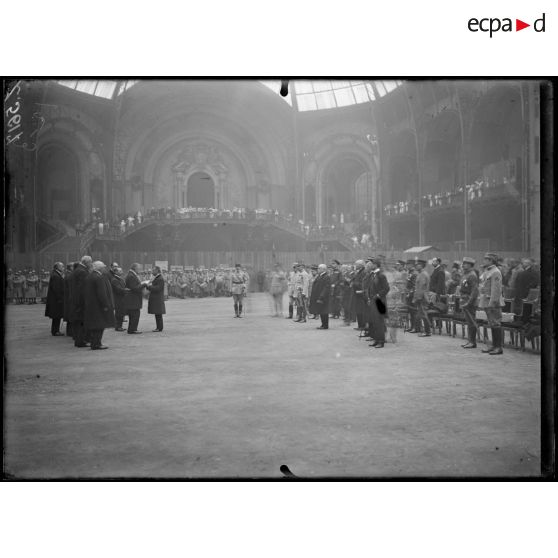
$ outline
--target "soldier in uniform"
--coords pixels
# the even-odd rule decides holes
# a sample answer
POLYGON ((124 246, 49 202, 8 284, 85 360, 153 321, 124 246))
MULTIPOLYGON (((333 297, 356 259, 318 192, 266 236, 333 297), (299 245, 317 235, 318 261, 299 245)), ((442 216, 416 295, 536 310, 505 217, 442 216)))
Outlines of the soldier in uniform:
MULTIPOLYGON (((312 264, 310 268, 309 280, 308 291, 308 299, 309 301, 311 297, 311 293, 313 285, 318 274, 318 265, 316 264, 312 264)), ((312 319, 318 319, 319 317, 318 315, 314 314, 312 314, 312 319)))
POLYGON ((298 264, 294 278, 294 291, 296 299, 297 315, 295 322, 306 323, 307 311, 306 307, 308 298, 309 286, 309 275, 304 268, 304 264, 298 264))
POLYGON ((503 354, 503 334, 501 326, 502 312, 502 308, 504 304, 501 272, 497 266, 498 256, 493 253, 487 253, 484 257, 484 265, 485 269, 480 278, 479 295, 479 308, 486 312, 488 325, 491 329, 492 333, 492 346, 482 350, 483 353, 487 353, 491 355, 499 355, 503 354))
POLYGON ((23 303, 25 287, 25 278, 21 271, 16 271, 13 278, 14 294, 15 300, 18 305, 23 303))
POLYGON ((369 345, 375 348, 383 348, 385 341, 385 317, 387 309, 387 295, 390 289, 387 279, 381 269, 381 262, 379 258, 373 258, 371 261, 372 271, 370 285, 367 294, 368 302, 370 310, 370 330, 371 336, 374 340, 374 343, 369 345))
POLYGON ((241 318, 243 307, 242 300, 246 293, 247 285, 247 277, 243 272, 240 264, 236 264, 231 279, 231 290, 234 302, 235 318, 241 318))
POLYGON ((35 271, 36 270, 31 270, 27 277, 26 282, 26 297, 28 301, 28 304, 36 304, 36 300, 39 283, 39 278, 35 271))
POLYGON ((468 327, 468 343, 461 346, 466 349, 476 348, 477 326, 476 317, 476 313, 478 297, 478 277, 474 270, 475 260, 469 257, 464 257, 462 262, 463 274, 460 286, 460 307, 465 317, 468 327))
POLYGON ((289 305, 288 309, 289 313, 286 319, 293 319, 293 314, 296 294, 294 288, 294 280, 298 263, 295 262, 292 267, 292 270, 288 273, 287 280, 287 293, 289 297, 289 305))
POLYGON ((418 273, 416 278, 414 295, 413 296, 413 304, 416 304, 417 310, 417 320, 421 320, 424 326, 424 333, 419 334, 420 337, 431 337, 431 326, 427 311, 427 305, 426 294, 428 291, 430 280, 429 276, 425 269, 426 261, 424 260, 416 259, 415 266, 418 273))
POLYGON ((415 261, 411 259, 406 262, 407 272, 407 279, 405 288, 406 290, 406 301, 409 313, 409 317, 410 327, 407 331, 411 333, 415 333, 420 332, 421 329, 419 320, 417 318, 417 308, 415 303, 413 302, 414 298, 416 279, 418 275, 415 266, 415 261))
POLYGON ((334 258, 331 262, 331 271, 330 275, 331 285, 330 310, 331 318, 337 319, 341 316, 342 283, 343 279, 340 269, 340 262, 334 258))

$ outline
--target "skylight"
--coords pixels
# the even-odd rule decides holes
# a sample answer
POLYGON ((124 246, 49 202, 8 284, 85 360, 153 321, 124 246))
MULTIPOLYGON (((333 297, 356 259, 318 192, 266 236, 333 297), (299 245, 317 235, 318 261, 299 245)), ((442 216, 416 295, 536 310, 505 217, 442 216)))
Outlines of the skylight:
POLYGON ((117 83, 118 82, 110 80, 58 80, 57 83, 65 87, 88 94, 108 99, 112 99, 117 83))

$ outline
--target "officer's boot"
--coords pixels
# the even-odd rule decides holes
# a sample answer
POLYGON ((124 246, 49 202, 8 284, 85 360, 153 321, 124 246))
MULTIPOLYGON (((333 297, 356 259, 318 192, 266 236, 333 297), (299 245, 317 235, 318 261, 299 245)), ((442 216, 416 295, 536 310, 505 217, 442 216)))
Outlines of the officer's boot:
POLYGON ((301 305, 298 305, 297 308, 297 320, 296 318, 295 322, 301 322, 302 320, 302 309, 301 305))
POLYGON ((242 313, 243 307, 242 303, 239 303, 238 310, 238 317, 240 318, 242 317, 242 313))
POLYGON ((462 345, 462 347, 467 349, 476 348, 476 344, 477 328, 469 325, 468 328, 468 343, 464 345, 462 345))
POLYGON ((481 350, 482 353, 490 353, 494 348, 495 350, 497 337, 496 328, 491 328, 492 338, 492 342, 491 346, 488 346, 481 350))
POLYGON ((291 304, 289 304, 289 314, 287 318, 285 319, 292 319, 293 317, 293 305, 291 304))
POLYGON ((236 317, 238 317, 239 313, 238 315, 238 303, 235 302, 234 304, 235 316, 236 317))
POLYGON ((503 354, 503 331, 501 327, 492 329, 495 336, 494 343, 494 348, 488 353, 491 355, 499 355, 503 354))

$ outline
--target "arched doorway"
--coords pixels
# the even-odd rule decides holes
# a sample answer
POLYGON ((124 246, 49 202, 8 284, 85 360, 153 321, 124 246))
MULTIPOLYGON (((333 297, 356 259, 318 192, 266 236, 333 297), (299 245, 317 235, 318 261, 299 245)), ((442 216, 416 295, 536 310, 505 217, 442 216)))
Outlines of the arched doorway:
POLYGON ((357 222, 368 207, 361 207, 357 200, 357 179, 368 170, 358 158, 342 156, 333 160, 328 166, 324 175, 322 215, 322 223, 333 224, 343 213, 345 222, 357 222))
POLYGON ((57 145, 49 145, 41 150, 38 157, 37 188, 39 199, 39 211, 44 217, 61 220, 73 226, 80 219, 79 214, 80 200, 79 185, 78 162, 77 158, 72 152, 57 145))
MULTIPOLYGON (((179 200, 183 207, 189 206, 193 207, 208 208, 215 206, 215 187, 213 179, 206 172, 196 172, 189 177, 187 185, 187 190, 186 199, 179 200)), ((183 193, 181 197, 185 197, 183 193)))

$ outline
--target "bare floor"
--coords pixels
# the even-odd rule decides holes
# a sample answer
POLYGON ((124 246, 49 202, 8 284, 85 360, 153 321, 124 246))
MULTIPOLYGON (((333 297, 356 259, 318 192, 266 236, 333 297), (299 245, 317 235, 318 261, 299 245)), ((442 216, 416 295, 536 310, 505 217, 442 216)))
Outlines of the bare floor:
POLYGON ((487 356, 476 350, 462 350, 460 338, 440 337, 422 338, 399 331, 398 343, 377 351, 357 339, 357 332, 334 319, 328 332, 316 330, 317 320, 302 324, 271 317, 270 302, 265 294, 250 294, 245 318, 233 319, 232 298, 168 301, 164 333, 152 333, 155 319, 143 310, 140 325, 143 335, 130 336, 107 329, 103 340, 110 350, 76 349, 69 337, 52 337, 43 306, 9 306, 6 310, 7 381, 5 385, 5 472, 17 478, 166 477, 254 477, 279 478, 283 463, 300 477, 471 476, 537 476, 540 469, 540 357, 507 349, 503 356, 487 356))

